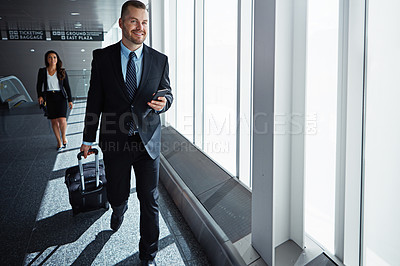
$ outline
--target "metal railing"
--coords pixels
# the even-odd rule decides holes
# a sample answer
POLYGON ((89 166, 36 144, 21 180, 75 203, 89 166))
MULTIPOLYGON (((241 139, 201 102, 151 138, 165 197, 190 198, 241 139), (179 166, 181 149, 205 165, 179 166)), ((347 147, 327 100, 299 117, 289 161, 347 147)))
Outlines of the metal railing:
POLYGON ((2 106, 6 106, 10 109, 17 106, 23 102, 33 102, 32 98, 31 98, 23 84, 17 77, 13 76, 9 76, 5 77, 0 77, 0 101, 2 106))
POLYGON ((86 98, 88 93, 91 70, 68 70, 65 72, 67 72, 71 89, 71 93, 73 97, 73 98, 77 99, 82 98, 86 98))

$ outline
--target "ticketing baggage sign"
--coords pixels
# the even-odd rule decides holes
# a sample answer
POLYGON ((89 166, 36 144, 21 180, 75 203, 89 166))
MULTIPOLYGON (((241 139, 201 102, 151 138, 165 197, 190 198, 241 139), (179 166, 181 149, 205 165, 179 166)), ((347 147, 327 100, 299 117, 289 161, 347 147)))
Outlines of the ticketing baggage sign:
POLYGON ((46 40, 46 35, 44 30, 8 30, 7 32, 7 36, 8 40, 46 40))

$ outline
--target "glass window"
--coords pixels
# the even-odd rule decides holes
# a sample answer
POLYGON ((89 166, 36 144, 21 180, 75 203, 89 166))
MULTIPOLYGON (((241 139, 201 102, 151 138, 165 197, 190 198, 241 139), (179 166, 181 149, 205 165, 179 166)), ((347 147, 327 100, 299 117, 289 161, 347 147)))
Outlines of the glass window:
POLYGON ((308 0, 307 34, 306 105, 305 160, 305 232, 334 254, 335 216, 335 195, 336 173, 337 100, 338 72, 339 0, 308 0))
POLYGON ((240 94, 240 138, 239 161, 239 179, 247 186, 251 187, 251 178, 250 180, 251 172, 251 135, 252 91, 251 89, 252 85, 252 13, 252 0, 242 0, 241 2, 240 45, 240 88, 239 86, 240 94))
POLYGON ((177 66, 175 96, 176 102, 175 100, 177 114, 176 129, 190 141, 193 142, 193 80, 194 72, 193 73, 194 62, 194 0, 177 0, 177 51, 176 58, 177 66))
POLYGON ((400 2, 393 0, 372 0, 368 1, 367 42, 366 101, 365 127, 364 174, 364 194, 363 204, 364 208, 363 227, 363 265, 371 266, 376 265, 384 266, 388 265, 399 265, 400 261, 399 245, 400 227, 400 209, 397 205, 400 201, 399 156, 400 143, 399 134, 400 130, 399 119, 399 104, 400 92, 399 88, 400 78, 400 70, 399 66, 400 56, 399 44, 400 40, 398 25, 400 25, 400 18, 398 14, 400 7, 400 2))
POLYGON ((174 102, 168 111, 163 114, 165 118, 165 126, 171 126, 176 128, 176 116, 177 118, 176 109, 176 78, 177 74, 176 67, 176 58, 177 50, 176 52, 177 44, 177 34, 176 30, 177 24, 176 25, 177 15, 176 13, 177 9, 177 0, 165 0, 164 3, 165 10, 164 15, 164 29, 169 34, 164 34, 165 53, 168 57, 169 65, 169 72, 170 84, 174 98, 174 102))
POLYGON ((227 0, 205 0, 204 19, 204 129, 204 151, 232 174, 236 176, 236 124, 237 74, 237 1, 227 0))

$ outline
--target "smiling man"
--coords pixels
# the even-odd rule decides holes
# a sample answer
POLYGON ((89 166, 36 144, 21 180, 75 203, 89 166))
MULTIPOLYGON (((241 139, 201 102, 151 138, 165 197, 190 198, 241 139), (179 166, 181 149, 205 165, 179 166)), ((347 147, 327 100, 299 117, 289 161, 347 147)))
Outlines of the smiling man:
POLYGON ((144 44, 148 31, 149 18, 145 5, 139 1, 128 1, 123 4, 119 21, 119 25, 122 31, 122 40, 114 45, 93 52, 90 86, 88 94, 82 149, 85 158, 90 153, 89 149, 96 140, 96 133, 100 122, 100 136, 99 145, 102 149, 106 173, 108 198, 113 210, 110 223, 111 230, 117 231, 121 225, 126 211, 130 189, 131 170, 133 166, 136 179, 136 190, 140 205, 140 231, 139 254, 141 265, 155 265, 154 259, 158 250, 159 226, 158 186, 159 176, 159 163, 161 135, 160 113, 167 111, 173 102, 169 80, 169 70, 167 57, 144 44), (167 90, 166 96, 153 99, 153 95, 159 90, 167 90))

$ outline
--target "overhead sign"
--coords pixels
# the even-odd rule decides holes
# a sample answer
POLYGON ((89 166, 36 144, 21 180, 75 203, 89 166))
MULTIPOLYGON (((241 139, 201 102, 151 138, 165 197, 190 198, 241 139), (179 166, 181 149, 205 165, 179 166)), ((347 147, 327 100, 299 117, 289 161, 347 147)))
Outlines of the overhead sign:
POLYGON ((46 36, 45 31, 41 30, 8 30, 7 33, 8 40, 46 40, 46 36))
POLYGON ((51 40, 72 41, 102 41, 104 40, 104 36, 102 31, 53 31, 55 30, 51 31, 51 40))

